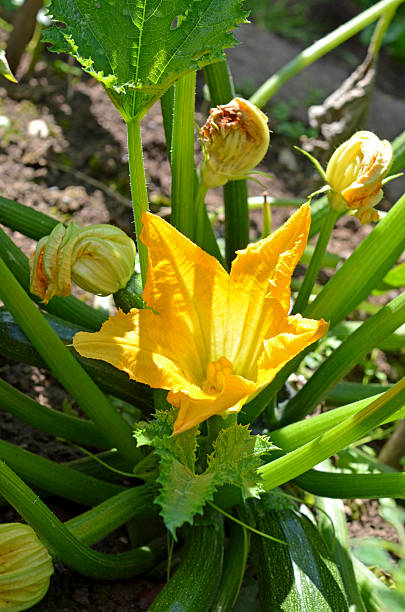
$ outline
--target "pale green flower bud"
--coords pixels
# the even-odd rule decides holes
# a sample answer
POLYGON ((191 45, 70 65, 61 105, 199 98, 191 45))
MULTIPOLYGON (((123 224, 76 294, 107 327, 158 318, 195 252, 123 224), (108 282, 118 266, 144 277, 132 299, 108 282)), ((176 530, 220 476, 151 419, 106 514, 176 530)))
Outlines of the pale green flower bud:
POLYGON ((393 153, 391 145, 388 141, 379 139, 376 135, 368 131, 359 131, 336 149, 331 158, 326 169, 326 175, 331 190, 328 194, 330 207, 334 210, 342 212, 348 209, 356 210, 355 214, 360 220, 362 224, 378 220, 378 212, 372 208, 383 198, 382 181, 387 175, 391 167, 393 159, 393 153))
POLYGON ((136 252, 134 242, 121 230, 113 226, 104 224, 91 226, 82 229, 73 222, 66 228, 63 224, 58 224, 49 236, 43 238, 39 241, 35 252, 30 260, 31 275, 30 280, 30 291, 40 297, 46 304, 54 295, 65 296, 71 294, 71 280, 85 290, 98 295, 109 295, 125 287, 134 270, 136 252))
POLYGON ((53 573, 52 561, 46 548, 40 541, 31 527, 27 525, 18 523, 6 523, 0 525, 0 610, 6 612, 17 612, 29 609, 40 601, 45 595, 49 587, 50 577, 53 573))
POLYGON ((230 180, 245 178, 250 171, 260 163, 267 151, 270 140, 267 116, 253 104, 241 98, 234 98, 230 103, 211 108, 208 120, 200 131, 201 140, 205 157, 200 166, 200 174, 202 182, 207 188, 217 187, 226 183, 230 180))

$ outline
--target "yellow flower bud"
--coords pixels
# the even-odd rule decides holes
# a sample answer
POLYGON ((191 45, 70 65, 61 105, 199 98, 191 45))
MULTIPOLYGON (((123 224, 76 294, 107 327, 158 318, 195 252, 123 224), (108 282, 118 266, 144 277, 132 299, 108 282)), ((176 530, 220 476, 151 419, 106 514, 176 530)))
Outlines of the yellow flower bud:
POLYGON ((116 292, 125 286, 133 272, 135 263, 135 246, 133 241, 121 230, 113 226, 104 224, 91 226, 82 229, 73 222, 67 228, 59 223, 50 234, 39 241, 35 252, 30 260, 30 291, 40 297, 46 304, 54 295, 65 296, 70 294, 72 280, 83 289, 92 293, 100 295, 108 295, 116 292))
POLYGON ((221 105, 211 109, 208 119, 200 131, 201 140, 205 157, 200 167, 201 180, 207 188, 223 185, 229 181, 244 178, 263 158, 269 146, 269 133, 267 117, 256 106, 241 98, 236 98, 225 105, 221 105))
POLYGON ((40 541, 31 527, 27 525, 18 523, 6 523, 0 525, 0 610, 6 612, 17 612, 31 608, 43 598, 49 587, 50 577, 53 573, 52 561, 45 546, 40 541))
POLYGON ((331 189, 328 195, 331 208, 340 212, 349 208, 356 211, 355 214, 360 220, 362 224, 378 220, 378 212, 372 208, 383 198, 382 182, 389 172, 393 159, 393 153, 391 145, 388 141, 379 139, 376 135, 368 131, 359 131, 336 149, 329 161, 326 171, 327 180, 331 189))

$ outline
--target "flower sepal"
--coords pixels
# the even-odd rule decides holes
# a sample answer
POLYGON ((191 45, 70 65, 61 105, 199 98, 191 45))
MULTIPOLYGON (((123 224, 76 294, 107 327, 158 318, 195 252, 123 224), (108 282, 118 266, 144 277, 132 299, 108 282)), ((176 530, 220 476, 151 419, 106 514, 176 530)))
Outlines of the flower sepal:
POLYGON ((187 522, 192 524, 196 515, 201 514, 206 503, 213 500, 215 492, 224 485, 231 485, 239 488, 243 499, 249 497, 258 497, 263 488, 256 468, 263 464, 261 457, 274 448, 266 436, 253 436, 248 427, 225 421, 215 440, 209 442, 203 428, 195 427, 175 436, 172 435, 177 415, 177 409, 168 405, 166 410, 158 410, 154 421, 146 423, 139 423, 134 433, 138 446, 146 445, 151 446, 159 457, 159 474, 157 480, 160 485, 160 490, 155 502, 161 506, 161 515, 167 527, 176 539, 176 529, 187 522), (207 457, 204 450, 212 443, 212 451, 207 457))

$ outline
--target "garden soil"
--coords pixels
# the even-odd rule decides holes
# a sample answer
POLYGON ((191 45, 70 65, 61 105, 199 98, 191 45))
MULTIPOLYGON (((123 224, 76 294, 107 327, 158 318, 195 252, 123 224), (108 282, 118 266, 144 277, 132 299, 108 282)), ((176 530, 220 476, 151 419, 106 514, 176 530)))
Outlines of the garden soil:
MULTIPOLYGON (((73 220, 80 224, 114 223, 133 236, 133 224, 130 204, 125 125, 101 86, 79 71, 69 58, 67 62, 45 52, 32 73, 25 72, 26 66, 22 65, 19 85, 14 85, 2 80, 0 87, 0 115, 10 121, 10 129, 0 128, 0 194, 65 221, 73 220)), ((49 594, 33 610, 44 612, 119 612, 147 610, 163 583, 164 575, 111 583, 95 581, 80 575, 57 563, 49 594)), ((271 107, 268 112, 273 133, 269 152, 260 169, 270 173, 272 178, 263 178, 263 186, 250 181, 250 194, 260 196, 265 191, 272 197, 305 197, 316 185, 313 172, 307 162, 291 151, 291 142, 277 135, 277 124, 272 120, 271 107)), ((165 216, 170 195, 170 172, 164 140, 160 108, 157 104, 143 121, 143 140, 146 171, 153 210, 165 216)), ((282 64, 286 54, 295 55, 295 44, 266 33, 243 30, 242 38, 249 37, 245 51, 240 47, 229 53, 231 64, 240 64, 242 73, 240 88, 244 89, 243 74, 249 74, 250 83, 260 84, 268 74, 282 64), (257 58, 262 56, 263 45, 270 45, 268 66, 257 65, 257 58)), ((43 404, 61 409, 70 399, 47 371, 15 363, 0 357, 0 373, 5 380, 43 404)), ((0 438, 55 461, 68 461, 78 457, 78 451, 26 425, 2 411, 0 418, 0 438)), ((395 534, 380 518, 375 501, 365 504, 359 501, 355 508, 351 502, 347 508, 353 535, 375 535, 389 539, 395 534)), ((345 217, 338 222, 330 249, 346 258, 371 229, 360 225, 355 218, 345 217)), ((329 57, 329 92, 337 85, 338 74, 345 78, 352 68, 339 57, 329 57)), ((394 77, 377 92, 385 100, 405 99, 405 82, 394 77)), ((98 551, 120 552, 129 546, 126 532, 121 530, 98 545, 98 551)), ((399 117, 396 101, 384 115, 384 121, 390 120, 390 138, 404 128, 404 115, 399 117)), ((51 507, 63 521, 84 510, 62 500, 52 500, 51 507)), ((13 239, 28 256, 33 251, 34 242, 14 232, 13 239)), ((208 111, 200 83, 197 121, 202 125, 208 111)), ((288 216, 292 209, 280 208, 273 212, 273 225, 277 228, 288 216)), ((221 203, 221 191, 212 190, 207 201, 210 209, 217 210, 221 203)), ((261 232, 260 212, 256 211, 251 216, 252 238, 261 232)), ((0 508, 0 522, 19 520, 13 510, 0 508)), ((384 78, 402 68, 383 58, 389 69, 384 78)), ((388 197, 382 206, 388 209, 396 194, 388 190, 388 197)), ((221 235, 222 211, 218 210, 216 232, 221 235)), ((290 92, 299 91, 300 85, 291 80, 290 92)), ((353 48, 360 61, 363 51, 353 48)), ((196 158, 200 154, 196 142, 196 158)))

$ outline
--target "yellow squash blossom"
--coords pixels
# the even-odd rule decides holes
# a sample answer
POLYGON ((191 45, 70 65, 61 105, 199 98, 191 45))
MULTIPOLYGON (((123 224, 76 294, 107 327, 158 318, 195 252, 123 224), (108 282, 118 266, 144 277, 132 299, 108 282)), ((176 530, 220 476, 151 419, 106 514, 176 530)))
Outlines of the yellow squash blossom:
POLYGON ((54 296, 66 296, 70 294, 72 281, 85 290, 98 295, 110 295, 125 287, 134 270, 136 253, 134 242, 120 229, 112 225, 102 224, 81 228, 76 223, 70 223, 68 227, 59 222, 49 235, 44 237, 38 242, 36 250, 30 259, 30 291, 41 298, 46 305, 54 296))
POLYGON ((2 523, 0 527, 0 611, 5 612, 18 612, 29 609, 35 605, 44 597, 48 590, 50 582, 50 577, 53 573, 53 563, 47 549, 38 538, 33 529, 28 525, 20 523, 2 523))
POLYGON ((141 238, 149 252, 149 264, 143 297, 148 307, 143 310, 133 309, 127 315, 120 311, 106 322, 98 333, 79 332, 74 338, 74 347, 82 356, 103 360, 128 373, 130 377, 153 387, 169 390, 167 401, 179 409, 174 428, 174 434, 183 432, 216 414, 238 412, 244 403, 273 379, 276 374, 290 359, 326 333, 328 323, 304 318, 299 315, 289 316, 291 275, 304 250, 310 223, 310 208, 306 204, 275 233, 239 252, 229 275, 216 259, 206 253, 159 217, 144 212, 141 238))
POLYGON ((326 169, 326 174, 331 190, 328 194, 330 207, 338 212, 342 212, 349 208, 355 211, 355 215, 362 224, 378 221, 379 217, 378 212, 373 208, 383 199, 382 182, 390 170, 393 160, 393 152, 391 144, 386 140, 380 140, 374 133, 364 130, 355 133, 352 137, 337 148, 330 159, 326 169))
POLYGON ((225 184, 229 181, 246 177, 249 172, 260 163, 268 150, 270 138, 267 116, 257 107, 248 101, 241 98, 235 98, 227 104, 217 106, 211 109, 208 119, 200 131, 200 136, 204 154, 204 158, 200 166, 200 174, 203 184, 208 188, 218 187, 225 184))

